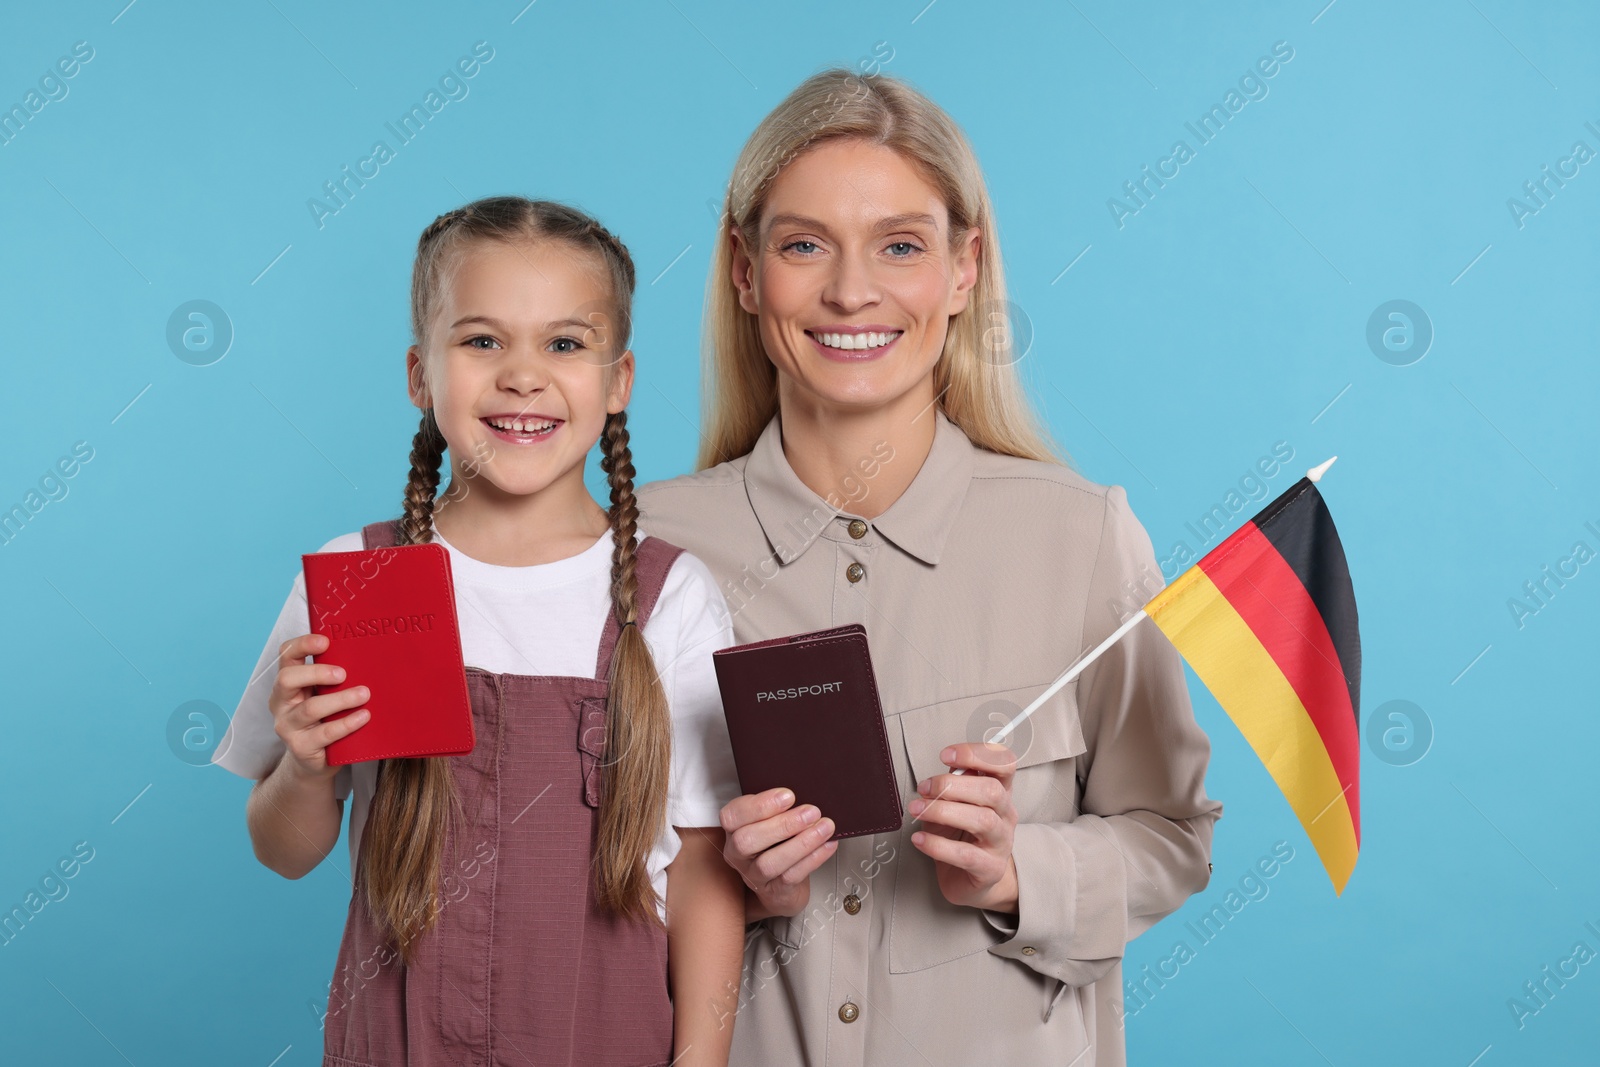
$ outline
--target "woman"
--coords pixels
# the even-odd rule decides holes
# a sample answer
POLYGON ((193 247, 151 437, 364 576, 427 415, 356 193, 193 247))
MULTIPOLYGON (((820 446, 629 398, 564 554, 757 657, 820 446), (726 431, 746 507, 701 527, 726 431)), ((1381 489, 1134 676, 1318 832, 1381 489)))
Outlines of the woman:
POLYGON ((1000 746, 981 742, 1045 687, 1078 653, 1105 638, 1160 578, 1149 540, 1120 487, 1092 484, 1062 463, 1038 427, 1012 367, 995 221, 975 157, 960 130, 938 106, 897 80, 833 69, 805 81, 758 126, 735 165, 711 276, 705 330, 709 420, 697 473, 641 489, 641 527, 700 555, 723 585, 739 643, 857 622, 866 626, 908 819, 901 832, 831 842, 830 818, 781 789, 738 798, 722 810, 726 858, 745 878, 750 929, 732 1063, 752 1064, 1123 1064, 1121 961, 1126 943, 1207 884, 1212 827, 1222 808, 1203 793, 1210 744, 1193 719, 1180 658, 1154 626, 1136 627, 1000 746))

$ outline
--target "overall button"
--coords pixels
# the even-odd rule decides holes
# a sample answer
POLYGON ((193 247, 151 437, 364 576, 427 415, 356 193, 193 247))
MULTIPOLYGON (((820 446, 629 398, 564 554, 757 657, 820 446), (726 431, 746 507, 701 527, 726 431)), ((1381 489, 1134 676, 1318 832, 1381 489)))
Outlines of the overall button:
POLYGON ((863 579, 865 572, 865 568, 859 563, 851 563, 846 570, 846 576, 851 583, 856 583, 863 579))
POLYGON ((853 519, 848 524, 847 529, 850 536, 855 539, 859 539, 864 536, 867 531, 867 525, 864 521, 857 519, 853 519))
POLYGON ((859 1008, 855 1003, 847 1001, 839 1009, 838 1014, 840 1019, 846 1023, 852 1023, 858 1018, 860 1012, 859 1008))
POLYGON ((851 915, 855 915, 860 912, 862 904, 860 897, 855 894, 850 894, 844 898, 843 903, 844 910, 851 915))

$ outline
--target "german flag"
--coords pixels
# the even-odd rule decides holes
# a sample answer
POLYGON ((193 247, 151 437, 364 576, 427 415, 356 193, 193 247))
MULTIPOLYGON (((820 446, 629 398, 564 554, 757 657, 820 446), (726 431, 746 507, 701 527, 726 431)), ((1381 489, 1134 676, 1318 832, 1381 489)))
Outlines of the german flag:
POLYGON ((1326 504, 1314 484, 1331 460, 1294 484, 1145 605, 1144 610, 1165 633, 1236 724, 1284 794, 1312 842, 1339 895, 1357 863, 1359 846, 1359 700, 1360 646, 1356 604, 1346 558, 1326 504))

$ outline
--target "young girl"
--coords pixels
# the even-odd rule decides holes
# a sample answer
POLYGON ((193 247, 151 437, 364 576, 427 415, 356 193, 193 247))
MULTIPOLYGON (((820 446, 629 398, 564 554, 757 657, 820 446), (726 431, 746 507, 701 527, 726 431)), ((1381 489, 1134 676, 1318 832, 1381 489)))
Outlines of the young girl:
POLYGON ((635 268, 624 246, 593 219, 559 204, 504 197, 480 200, 438 218, 421 234, 411 287, 414 343, 406 355, 410 399, 422 411, 401 518, 334 539, 323 552, 438 540, 449 552, 477 740, 473 752, 460 756, 328 766, 324 748, 369 720, 364 686, 313 696, 313 686, 342 682, 342 668, 306 662, 328 644, 310 629, 302 575, 298 577, 215 761, 257 781, 247 807, 256 857, 284 877, 301 878, 336 845, 345 796, 354 794, 350 838, 352 896, 325 1017, 325 1067, 456 1064, 725 1064, 742 955, 743 883, 723 861, 719 808, 739 793, 709 655, 732 642, 728 610, 703 562, 637 530, 626 408, 635 365, 628 343, 635 268), (584 461, 599 439, 610 487, 609 513, 596 504, 583 485, 584 461), (436 497, 444 452, 450 454, 450 488, 436 497))

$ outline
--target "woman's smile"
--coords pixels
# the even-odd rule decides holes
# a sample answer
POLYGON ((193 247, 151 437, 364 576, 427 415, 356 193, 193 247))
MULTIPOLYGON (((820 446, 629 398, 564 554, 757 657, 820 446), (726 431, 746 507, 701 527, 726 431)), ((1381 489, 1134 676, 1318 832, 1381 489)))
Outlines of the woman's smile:
POLYGON ((804 331, 820 354, 826 358, 843 362, 860 362, 877 358, 888 353, 905 331, 877 325, 860 326, 828 325, 804 331))

